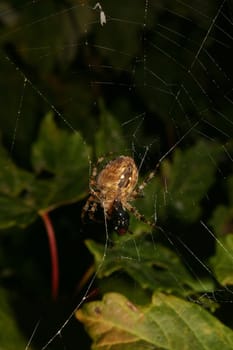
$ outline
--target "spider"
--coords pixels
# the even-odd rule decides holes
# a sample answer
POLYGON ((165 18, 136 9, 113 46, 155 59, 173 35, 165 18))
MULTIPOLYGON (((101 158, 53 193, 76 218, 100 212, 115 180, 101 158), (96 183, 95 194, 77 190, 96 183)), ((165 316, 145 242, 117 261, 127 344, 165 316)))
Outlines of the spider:
POLYGON ((133 213, 137 219, 146 223, 153 227, 156 225, 147 220, 143 215, 138 212, 138 210, 129 203, 135 199, 142 196, 142 192, 147 183, 152 179, 155 174, 154 170, 137 188, 138 176, 138 170, 134 161, 131 157, 122 155, 108 162, 104 168, 98 173, 97 167, 104 159, 104 157, 98 159, 96 166, 93 169, 90 179, 89 185, 90 189, 90 194, 88 199, 82 210, 81 216, 83 220, 87 212, 91 220, 95 221, 95 215, 98 205, 102 207, 107 220, 113 225, 113 229, 120 235, 124 235, 128 231, 129 223, 129 212, 133 213))

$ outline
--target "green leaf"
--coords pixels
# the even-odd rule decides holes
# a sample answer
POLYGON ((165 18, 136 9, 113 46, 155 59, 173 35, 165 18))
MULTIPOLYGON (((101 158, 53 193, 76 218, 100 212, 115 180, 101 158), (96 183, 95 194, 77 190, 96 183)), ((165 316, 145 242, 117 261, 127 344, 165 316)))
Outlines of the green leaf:
POLYGON ((0 150, 0 170, 1 168, 0 177, 0 193, 7 195, 16 196, 18 196, 21 192, 27 188, 28 184, 32 182, 33 178, 32 174, 24 170, 19 168, 11 161, 10 157, 7 153, 3 148, 1 145, 0 150))
MULTIPOLYGON (((155 176, 146 186, 143 192, 144 196, 135 200, 133 204, 150 222, 156 222, 161 225, 168 220, 171 222, 175 220, 184 223, 192 223, 199 219, 202 212, 202 201, 208 193, 209 188, 213 185, 218 162, 221 156, 222 148, 217 144, 212 144, 207 142, 199 141, 196 145, 184 151, 179 150, 178 147, 174 152, 174 156, 172 161, 164 160, 155 176)), ((142 226, 141 223, 137 222, 131 217, 130 229, 135 233, 141 226, 145 232, 152 229, 148 226, 142 226)), ((144 180, 139 179, 139 184, 144 180)))
POLYGON ((82 309, 77 311, 76 316, 85 326, 93 341, 92 350, 136 350, 154 349, 179 350, 183 349, 202 350, 214 349, 229 350, 233 348, 233 332, 208 313, 199 306, 193 303, 186 302, 176 297, 167 295, 160 293, 155 293, 151 304, 144 307, 139 307, 131 303, 132 302, 120 294, 110 293, 105 295, 102 301, 97 301, 85 304, 82 309))
POLYGON ((105 155, 110 153, 110 152, 118 154, 123 154, 127 148, 126 143, 124 137, 122 133, 122 129, 120 125, 116 119, 108 112, 104 105, 102 101, 100 101, 100 126, 98 130, 95 135, 95 148, 97 157, 105 155))
POLYGON ((233 225, 232 227, 233 220, 233 176, 230 176, 227 181, 227 188, 226 188, 228 199, 229 197, 229 206, 222 205, 222 204, 218 206, 217 207, 214 211, 210 220, 209 219, 209 223, 213 229, 216 235, 220 237, 229 233, 233 233, 233 225))
POLYGON ((193 147, 183 152, 177 150, 174 156, 174 160, 170 169, 167 175, 167 182, 168 186, 167 197, 167 205, 170 213, 182 220, 192 222, 198 219, 201 213, 201 207, 200 202, 207 193, 208 190, 214 182, 215 178, 215 174, 219 157, 223 149, 217 144, 213 144, 206 142, 200 141, 193 147))
MULTIPOLYGON (((177 293, 180 295, 185 296, 201 291, 213 291, 213 283, 210 281, 199 280, 199 282, 190 275, 176 254, 167 248, 157 243, 155 243, 149 239, 152 236, 144 234, 140 237, 136 237, 133 239, 127 239, 120 241, 107 253, 101 268, 98 272, 98 278, 107 277, 117 271, 124 271, 132 280, 137 282, 141 288, 152 291, 156 290, 161 291, 177 293)), ((86 243, 87 247, 94 256, 96 266, 98 267, 102 262, 104 254, 104 246, 89 239, 86 243)), ((112 287, 114 290, 114 283, 112 287)))
POLYGON ((216 278, 220 284, 224 286, 229 285, 233 285, 233 234, 228 234, 224 236, 219 238, 216 242, 216 252, 215 254, 210 260, 212 267, 213 273, 215 274, 216 278))
MULTIPOLYGON (((32 163, 35 170, 38 174, 45 172, 48 172, 52 178, 48 182, 50 185, 47 191, 43 210, 50 210, 64 204, 71 203, 83 198, 87 194, 88 186, 88 182, 89 166, 88 161, 90 156, 89 154, 90 150, 78 132, 72 134, 64 130, 58 128, 54 121, 53 116, 50 112, 42 122, 39 133, 38 139, 34 144, 32 150, 32 163)), ((43 187, 43 181, 39 184, 43 187)), ((40 192, 36 195, 40 196, 40 192)))
POLYGON ((14 314, 7 300, 6 292, 2 289, 0 289, 0 330, 1 328, 0 337, 0 349, 2 350, 6 350, 25 349, 26 344, 27 342, 20 331, 15 319, 14 314))
POLYGON ((89 157, 89 149, 78 132, 72 134, 58 128, 54 122, 52 114, 48 114, 43 121, 40 130, 38 139, 34 144, 32 150, 32 163, 37 175, 21 169, 14 164, 5 150, 0 147, 0 219, 0 228, 7 228, 15 225, 24 227, 33 222, 41 211, 46 211, 51 210, 65 204, 74 202, 85 197, 88 191, 89 157))
POLYGON ((74 18, 77 17, 82 19, 77 24, 79 30, 75 30, 71 23, 68 11, 62 11, 56 16, 51 15, 60 9, 59 5, 51 0, 47 0, 46 7, 40 6, 36 8, 32 7, 28 7, 21 12, 17 12, 17 16, 20 15, 22 23, 29 23, 33 17, 37 21, 37 25, 31 26, 31 30, 25 31, 23 33, 14 33, 12 40, 17 46, 25 45, 25 47, 31 47, 36 42, 40 48, 43 48, 43 51, 50 48, 50 54, 45 57, 41 60, 38 59, 38 53, 28 50, 23 51, 21 54, 26 61, 35 67, 39 71, 47 72, 52 70, 55 64, 60 63, 60 69, 72 61, 77 53, 77 45, 72 45, 73 41, 77 42, 81 40, 81 36, 84 31, 84 26, 80 24, 86 20, 87 22, 90 17, 91 8, 86 9, 85 7, 79 6, 79 11, 74 11, 74 18), (41 21, 40 17, 50 17, 50 21, 41 21), (78 12, 79 15, 75 14, 78 12))
POLYGON ((228 191, 229 199, 231 206, 233 206, 233 175, 229 177, 228 182, 228 191))
MULTIPOLYGON (((232 224, 233 220, 233 207, 228 207, 223 205, 219 205, 215 210, 209 222, 216 236, 215 244, 216 246, 215 250, 215 254, 210 260, 213 272, 216 278, 220 284, 224 286, 229 285, 233 285, 233 228, 232 224)), ((227 193, 229 197, 231 203, 232 203, 233 181, 233 176, 228 179, 227 193)))
POLYGON ((215 210, 209 222, 217 236, 221 237, 222 236, 227 234, 232 231, 233 231, 232 223, 233 219, 233 208, 230 208, 223 205, 219 205, 215 210))
POLYGON ((88 166, 87 162, 89 157, 88 148, 80 134, 77 132, 71 133, 57 127, 56 122, 55 124, 53 113, 48 113, 45 117, 41 124, 37 141, 33 144, 32 151, 32 164, 36 172, 47 171, 56 174, 62 175, 69 173, 77 172, 81 168, 85 168, 88 166))
POLYGON ((36 209, 30 199, 28 194, 32 185, 34 181, 33 175, 26 171, 16 166, 11 160, 9 156, 5 150, 0 146, 0 209, 0 228, 5 228, 10 227, 15 225, 24 226, 32 222, 35 218, 36 209))
POLYGON ((7 228, 14 226, 18 226, 23 227, 27 226, 35 220, 37 216, 36 212, 33 207, 31 207, 25 203, 25 201, 19 198, 0 196, 0 216, 1 214, 0 223, 0 229, 7 228))

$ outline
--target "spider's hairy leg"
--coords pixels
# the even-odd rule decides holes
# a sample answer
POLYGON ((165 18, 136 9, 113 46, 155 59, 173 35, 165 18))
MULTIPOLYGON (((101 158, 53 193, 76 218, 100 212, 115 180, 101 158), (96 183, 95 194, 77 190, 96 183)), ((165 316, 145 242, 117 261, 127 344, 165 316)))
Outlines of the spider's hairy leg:
POLYGON ((86 213, 88 213, 89 218, 92 219, 94 217, 94 213, 96 209, 95 197, 91 195, 90 196, 87 200, 83 208, 82 207, 81 217, 82 221, 84 221, 86 213))
POLYGON ((140 213, 137 209, 127 202, 126 204, 125 202, 125 208, 134 215, 137 219, 137 220, 141 221, 154 228, 155 226, 156 228, 156 223, 146 219, 145 216, 140 213))
POLYGON ((100 159, 99 157, 97 161, 93 166, 92 171, 90 176, 89 185, 89 186, 91 190, 94 186, 95 188, 96 183, 96 179, 98 172, 98 167, 100 163, 101 165, 102 161, 103 163, 104 157, 100 157, 100 159))
POLYGON ((88 212, 88 213, 90 220, 95 221, 96 221, 95 217, 95 213, 97 209, 97 202, 92 202, 92 204, 89 211, 88 212))
POLYGON ((161 162, 160 162, 155 166, 154 170, 149 173, 144 180, 138 187, 137 192, 136 190, 136 194, 137 198, 141 194, 142 197, 142 193, 144 189, 156 175, 156 174, 161 162), (137 193, 138 191, 138 195, 137 193))

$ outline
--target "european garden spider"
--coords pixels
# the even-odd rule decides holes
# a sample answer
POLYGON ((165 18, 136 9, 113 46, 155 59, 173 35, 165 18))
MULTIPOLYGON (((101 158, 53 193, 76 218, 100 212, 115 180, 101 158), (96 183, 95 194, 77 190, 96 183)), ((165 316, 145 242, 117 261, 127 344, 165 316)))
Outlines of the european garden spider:
POLYGON ((89 185, 90 189, 90 195, 82 211, 82 218, 83 220, 87 212, 90 219, 95 221, 95 214, 98 204, 102 207, 107 220, 113 225, 113 229, 120 235, 124 234, 128 231, 129 223, 129 212, 133 213, 136 218, 154 227, 156 225, 147 220, 143 215, 138 212, 138 210, 129 203, 138 197, 142 196, 142 192, 147 183, 154 177, 155 171, 151 172, 147 178, 137 187, 136 187, 138 180, 138 170, 134 161, 131 157, 125 156, 120 156, 115 159, 108 162, 104 168, 98 173, 98 166, 104 159, 103 157, 98 160, 96 165, 93 169, 90 179, 89 185))

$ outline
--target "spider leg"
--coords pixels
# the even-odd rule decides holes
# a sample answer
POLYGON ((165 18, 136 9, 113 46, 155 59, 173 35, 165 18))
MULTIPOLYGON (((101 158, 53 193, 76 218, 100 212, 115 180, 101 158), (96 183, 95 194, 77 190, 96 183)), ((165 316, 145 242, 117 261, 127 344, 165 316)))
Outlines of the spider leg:
POLYGON ((85 204, 83 208, 82 207, 81 218, 83 222, 86 214, 87 212, 90 218, 93 217, 94 211, 96 210, 97 204, 95 202, 95 197, 92 195, 90 195, 85 204), (90 212, 92 212, 91 216, 90 213, 90 212))
POLYGON ((132 193, 131 193, 129 197, 129 201, 131 201, 135 199, 142 198, 144 197, 143 191, 144 189, 150 182, 155 176, 158 168, 160 165, 160 161, 156 166, 154 170, 149 173, 141 184, 134 189, 132 193))
POLYGON ((83 222, 86 214, 87 212, 88 214, 90 219, 93 220, 94 216, 94 212, 96 211, 97 207, 96 198, 98 198, 98 194, 97 196, 98 191, 95 190, 96 186, 96 179, 98 171, 98 167, 100 163, 104 160, 104 157, 100 157, 97 161, 95 165, 93 166, 89 181, 89 186, 91 194, 87 200, 83 208, 82 207, 81 218, 83 222))
POLYGON ((96 179, 98 172, 98 168, 99 164, 100 164, 104 161, 104 157, 99 157, 97 161, 93 166, 90 176, 89 181, 89 187, 91 192, 95 192, 96 184, 96 179))
POLYGON ((90 220, 95 221, 97 221, 95 218, 94 212, 95 213, 97 209, 97 202, 93 202, 89 211, 88 212, 88 213, 90 220))
POLYGON ((99 157, 96 163, 94 163, 92 170, 92 172, 90 178, 90 183, 93 179, 95 182, 96 175, 97 177, 98 170, 98 166, 104 161, 104 157, 100 157, 100 159, 99 157))
POLYGON ((155 176, 157 172, 158 168, 160 165, 160 163, 158 163, 153 171, 152 171, 148 174, 144 180, 139 186, 138 188, 139 192, 142 192, 143 190, 146 186, 155 176))
POLYGON ((146 219, 145 216, 140 213, 137 209, 127 202, 128 203, 124 203, 126 204, 124 205, 126 209, 134 215, 138 220, 143 222, 154 228, 156 225, 156 223, 150 222, 152 221, 146 219))

